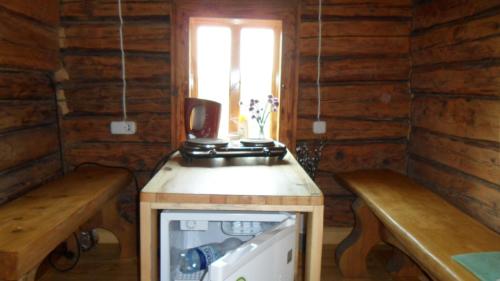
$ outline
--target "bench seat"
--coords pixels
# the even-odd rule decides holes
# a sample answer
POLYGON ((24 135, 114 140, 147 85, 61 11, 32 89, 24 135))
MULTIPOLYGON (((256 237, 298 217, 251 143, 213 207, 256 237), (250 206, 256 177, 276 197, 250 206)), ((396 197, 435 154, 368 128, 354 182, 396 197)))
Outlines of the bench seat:
MULTIPOLYGON (((399 248, 421 267, 434 280, 477 280, 474 275, 459 264, 452 260, 452 256, 459 254, 490 251, 500 251, 500 235, 481 224, 428 189, 414 182, 406 176, 387 170, 365 170, 338 174, 337 179, 356 194, 360 201, 355 204, 356 220, 363 220, 370 215, 363 215, 363 206, 370 210, 379 222, 374 224, 360 222, 356 221, 355 233, 345 240, 343 245, 339 246, 337 253, 337 261, 341 266, 341 271, 349 274, 350 259, 366 258, 361 256, 355 257, 356 253, 349 253, 348 248, 362 240, 362 235, 375 235, 399 248), (376 225, 370 229, 358 229, 364 225, 376 225)), ((364 248, 374 246, 365 244, 364 248)))
POLYGON ((41 261, 59 244, 64 241, 83 224, 97 214, 104 205, 117 195, 119 191, 128 185, 131 181, 131 175, 126 170, 91 166, 86 166, 42 186, 9 203, 0 206, 0 280, 17 280, 25 278, 25 275, 36 270, 41 261))

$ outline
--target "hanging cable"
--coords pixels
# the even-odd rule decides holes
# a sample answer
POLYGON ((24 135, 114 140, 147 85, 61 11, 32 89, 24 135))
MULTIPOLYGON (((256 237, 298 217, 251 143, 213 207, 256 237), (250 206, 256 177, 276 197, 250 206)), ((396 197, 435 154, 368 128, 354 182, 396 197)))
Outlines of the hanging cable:
POLYGON ((319 1, 318 8, 318 46, 317 67, 317 77, 316 81, 317 93, 317 118, 318 122, 320 120, 321 110, 321 88, 320 84, 321 70, 321 63, 322 41, 322 0, 317 0, 319 1))
POLYGON ((127 92, 126 71, 126 65, 125 58, 123 28, 122 6, 121 0, 118 0, 118 13, 120 22, 119 31, 120 42, 121 58, 121 67, 122 89, 122 105, 123 117, 123 121, 127 121, 127 111, 126 96, 127 92))

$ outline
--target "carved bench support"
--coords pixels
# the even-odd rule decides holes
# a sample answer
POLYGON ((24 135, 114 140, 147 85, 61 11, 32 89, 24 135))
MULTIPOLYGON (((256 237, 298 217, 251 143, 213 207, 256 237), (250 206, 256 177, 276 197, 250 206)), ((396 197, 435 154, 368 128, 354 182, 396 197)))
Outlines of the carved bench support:
POLYGON ((123 258, 137 257, 137 250, 136 229, 135 224, 128 222, 120 216, 117 205, 118 201, 118 196, 106 203, 101 211, 84 225, 80 228, 83 230, 91 230, 97 228, 103 228, 113 233, 117 238, 120 245, 120 257, 123 258))
POLYGON ((366 205, 363 200, 358 198, 352 205, 356 220, 354 228, 350 235, 340 243, 336 250, 336 261, 343 276, 350 278, 357 278, 368 277, 366 261, 367 255, 374 246, 381 241, 380 232, 381 226, 379 221, 366 205))

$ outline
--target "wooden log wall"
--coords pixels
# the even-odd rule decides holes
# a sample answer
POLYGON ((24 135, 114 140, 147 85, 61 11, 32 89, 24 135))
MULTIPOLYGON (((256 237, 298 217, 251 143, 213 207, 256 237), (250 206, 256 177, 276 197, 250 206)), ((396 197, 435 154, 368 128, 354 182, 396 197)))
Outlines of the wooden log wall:
POLYGON ((499 208, 500 196, 500 1, 474 0, 453 1, 445 0, 416 2, 411 41, 412 64, 411 89, 414 98, 412 104, 412 130, 409 153, 409 175, 431 188, 454 204, 496 231, 500 233, 500 212, 499 208))
MULTIPOLYGON (((322 95, 321 109, 322 119, 327 122, 326 145, 324 149, 316 181, 325 194, 325 226, 344 226, 353 224, 353 216, 350 207, 354 198, 352 194, 338 185, 333 179, 333 173, 368 168, 387 168, 406 173, 406 152, 409 129, 410 97, 409 87, 410 55, 409 37, 411 30, 412 4, 410 0, 323 0, 322 64, 321 69, 322 95)), ((315 87, 318 25, 317 24, 317 0, 303 0, 300 31, 300 81, 297 135, 297 142, 314 142, 318 137, 312 134, 312 124, 316 117, 316 91, 315 87)))
POLYGON ((59 67, 57 29, 59 22, 59 0, 36 0, 30 1, 2 0, 0 4, 0 205, 30 190, 40 184, 61 174, 61 163, 55 95, 52 78, 55 70, 59 67))
MULTIPOLYGON (((67 79, 59 84, 59 107, 63 112, 61 116, 61 128, 65 165, 67 169, 84 162, 95 162, 106 165, 126 167, 134 171, 142 187, 149 178, 150 173, 157 161, 170 150, 170 5, 168 0, 137 1, 122 0, 124 21, 124 43, 126 51, 126 62, 128 90, 127 101, 128 119, 137 122, 137 133, 133 135, 111 135, 109 127, 111 121, 120 121, 122 117, 121 96, 122 98, 121 65, 119 38, 119 21, 116 0, 61 0, 61 23, 60 36, 61 60, 68 75, 67 79)), ((130 189, 129 195, 123 199, 130 204, 130 209, 135 208, 134 190, 130 189)), ((133 215, 133 209, 128 214, 133 215)))

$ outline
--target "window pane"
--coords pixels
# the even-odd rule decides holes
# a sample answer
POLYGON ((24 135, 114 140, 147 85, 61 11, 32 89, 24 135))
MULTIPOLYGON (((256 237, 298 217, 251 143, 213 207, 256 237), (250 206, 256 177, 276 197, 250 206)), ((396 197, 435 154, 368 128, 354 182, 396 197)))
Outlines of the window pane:
MULTIPOLYGON (((241 31, 240 53, 241 91, 240 99, 247 105, 250 99, 257 99, 262 106, 266 105, 268 99, 268 95, 272 94, 273 82, 274 46, 274 30, 266 28, 243 28, 241 31)), ((250 118, 246 105, 241 111, 241 115, 246 115, 248 122, 248 133, 249 137, 258 137, 259 133, 259 127, 255 121, 250 118)), ((270 129, 271 117, 268 117, 265 128, 266 136, 270 137, 270 129)))
POLYGON ((230 57, 231 49, 231 31, 229 27, 206 26, 200 26, 197 31, 197 58, 198 98, 212 100, 221 103, 222 107, 221 114, 221 119, 219 127, 219 138, 227 137, 228 133, 229 103, 230 57))

